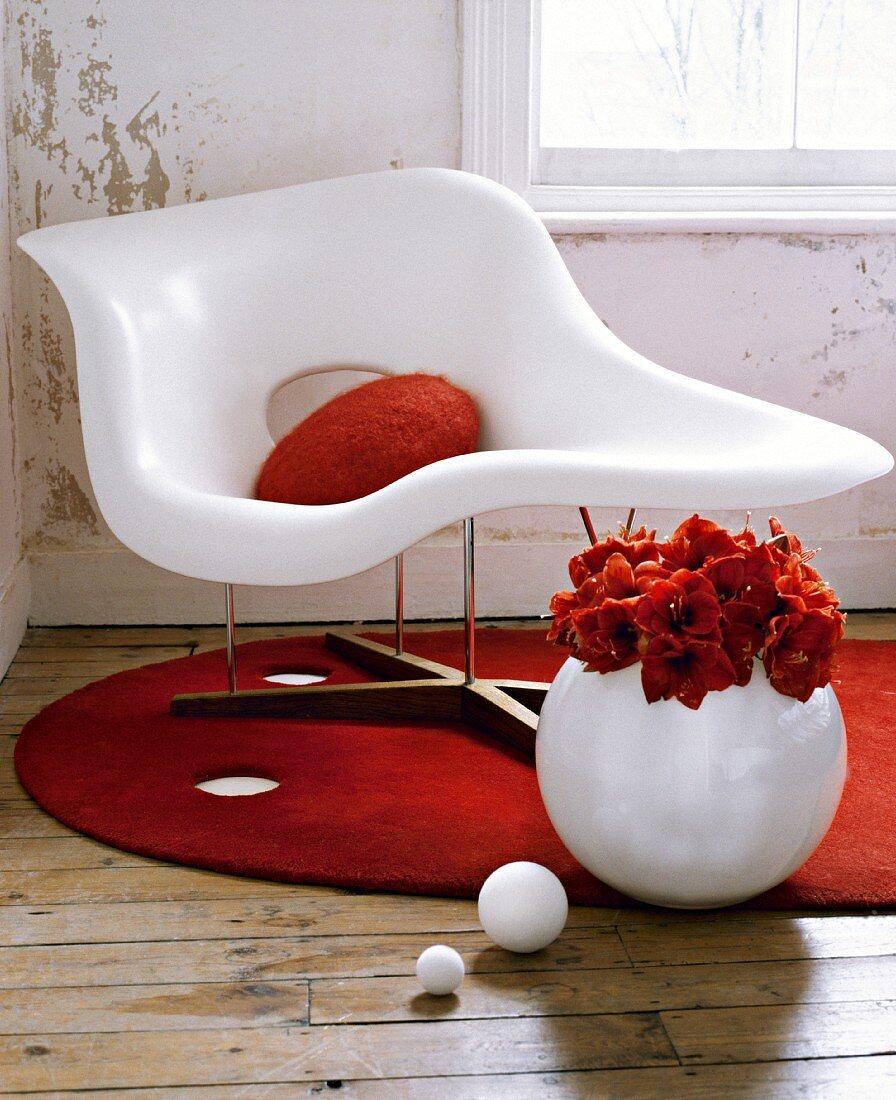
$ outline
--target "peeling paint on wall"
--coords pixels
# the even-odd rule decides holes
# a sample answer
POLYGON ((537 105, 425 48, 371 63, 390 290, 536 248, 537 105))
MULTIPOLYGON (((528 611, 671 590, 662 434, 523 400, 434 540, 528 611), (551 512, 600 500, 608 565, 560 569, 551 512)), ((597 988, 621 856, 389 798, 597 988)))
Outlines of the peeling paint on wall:
POLYGON ((93 117, 99 109, 108 103, 117 101, 118 87, 108 79, 112 69, 111 61, 88 57, 87 64, 78 71, 79 87, 84 94, 77 100, 78 109, 87 117, 93 117))
POLYGON ((22 82, 22 92, 17 102, 11 104, 11 129, 13 136, 25 138, 29 145, 44 152, 50 160, 58 158, 63 170, 69 154, 64 136, 58 134, 57 123, 58 90, 57 79, 63 52, 54 48, 50 29, 39 22, 44 12, 34 3, 21 12, 16 22, 19 29, 19 46, 22 82))
MULTIPOLYGON (((75 199, 92 205, 103 195, 109 215, 164 206, 172 183, 163 166, 157 140, 167 129, 158 107, 150 109, 161 93, 157 90, 134 115, 118 117, 120 79, 115 77, 112 55, 102 52, 102 30, 108 21, 99 4, 86 18, 65 25, 64 49, 54 46, 53 10, 38 4, 26 4, 17 19, 21 63, 21 90, 10 111, 12 135, 23 140, 27 148, 42 150, 64 176, 68 174, 71 143, 80 145, 70 186, 75 199), (79 117, 100 123, 85 134, 79 134, 79 117)), ((41 205, 35 203, 35 225, 41 224, 41 205)))
MULTIPOLYGON (((535 524, 500 526, 483 522, 477 522, 477 538, 482 542, 520 544, 542 542, 566 542, 576 546, 584 546, 586 541, 581 522, 576 523, 575 509, 568 509, 569 522, 573 525, 571 530, 558 530, 557 515, 553 515, 554 522, 550 524, 535 524)), ((608 533, 616 533, 619 525, 614 523, 608 533)), ((462 534, 462 528, 458 526, 458 542, 462 534)))
POLYGON ((145 119, 140 116, 145 107, 125 126, 126 133, 137 145, 150 149, 142 180, 135 179, 133 170, 123 151, 116 124, 106 115, 102 123, 102 141, 106 148, 105 154, 99 161, 95 173, 82 173, 82 178, 92 182, 95 195, 96 174, 108 176, 102 190, 106 198, 106 211, 111 215, 164 207, 171 180, 162 168, 159 154, 148 135, 153 126, 159 133, 160 127, 157 112, 145 119))
POLYGON ((857 533, 859 537, 866 538, 870 538, 891 537, 896 536, 896 526, 861 526, 857 533))
POLYGON ((54 186, 50 184, 44 187, 40 179, 35 181, 34 203, 35 209, 35 228, 40 228, 43 223, 43 210, 45 202, 50 196, 54 186))
POLYGON ((181 171, 185 202, 202 202, 208 198, 208 194, 205 190, 194 192, 194 180, 196 172, 196 159, 191 156, 180 157, 176 156, 176 161, 181 171))
POLYGON ((126 131, 134 143, 149 151, 149 158, 146 166, 144 179, 140 186, 143 210, 163 207, 170 187, 170 179, 163 169, 159 153, 152 136, 161 137, 165 129, 160 120, 158 109, 149 114, 149 109, 159 96, 160 92, 156 91, 126 126, 126 131))
POLYGON ((44 376, 43 380, 47 411, 55 426, 60 424, 67 407, 74 406, 77 400, 77 394, 72 376, 67 370, 61 337, 54 327, 53 320, 48 310, 44 309, 39 316, 40 363, 44 369, 44 376))
MULTIPOLYGON (((82 184, 72 183, 72 190, 76 199, 90 203, 95 202, 98 189, 96 178, 96 170, 84 164, 83 160, 79 157, 76 165, 76 169, 82 184), (88 189, 86 195, 83 190, 81 184, 85 185, 88 189)), ((98 135, 92 135, 86 140, 99 140, 98 135)))
POLYGON ((103 189, 107 202, 107 213, 118 214, 132 210, 137 188, 133 180, 130 169, 122 152, 115 123, 105 116, 102 123, 102 140, 106 148, 106 153, 98 163, 97 172, 101 174, 105 172, 108 177, 103 189))
MULTIPOLYGON (((97 10, 85 18, 85 25, 91 29, 100 29, 106 25, 106 21, 105 17, 100 9, 100 0, 95 0, 97 10)), ((93 44, 96 45, 96 40, 93 44)))
POLYGON ((80 486, 71 469, 54 460, 44 474, 44 481, 48 491, 42 505, 42 511, 47 527, 52 528, 63 526, 73 527, 80 532, 95 535, 99 532, 97 517, 89 498, 80 486))
POLYGON ((814 252, 822 252, 836 246, 836 240, 832 238, 820 239, 816 237, 805 236, 798 234, 781 234, 780 239, 782 246, 786 247, 803 249, 814 252))
POLYGON ((844 370, 830 370, 819 380, 819 384, 842 393, 847 383, 847 372, 844 370))

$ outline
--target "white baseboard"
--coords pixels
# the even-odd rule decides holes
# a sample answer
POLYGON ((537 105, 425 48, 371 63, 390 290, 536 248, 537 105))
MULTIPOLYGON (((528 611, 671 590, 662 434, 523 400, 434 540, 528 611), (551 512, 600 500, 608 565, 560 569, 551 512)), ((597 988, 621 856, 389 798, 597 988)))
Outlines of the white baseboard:
POLYGON ((28 624, 29 609, 31 596, 29 563, 22 558, 16 564, 0 587, 0 679, 4 675, 19 647, 28 624))
MULTIPOLYGON (((35 625, 211 624, 223 620, 223 586, 189 579, 149 565, 126 550, 114 550, 34 553, 31 563, 31 622, 35 625)), ((568 541, 549 542, 479 543, 476 548, 476 607, 479 618, 547 615, 551 593, 568 586, 567 561, 578 548, 568 541)), ((295 588, 237 588, 236 617, 243 622, 305 622, 390 620, 393 612, 393 566, 387 563, 365 573, 336 582, 295 588)), ((836 539, 826 543, 815 563, 848 609, 896 608, 896 538, 836 539)), ((457 618, 462 614, 462 547, 440 543, 415 546, 405 554, 405 615, 410 619, 457 618)))

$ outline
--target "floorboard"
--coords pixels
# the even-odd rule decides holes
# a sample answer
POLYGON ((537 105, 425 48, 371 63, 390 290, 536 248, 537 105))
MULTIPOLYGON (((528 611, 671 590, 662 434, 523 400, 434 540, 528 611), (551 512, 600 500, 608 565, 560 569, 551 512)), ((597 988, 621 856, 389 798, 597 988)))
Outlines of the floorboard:
MULTIPOLYGON (((0 1092, 12 1095, 153 1098, 281 1100, 332 1095, 363 1100, 526 1100, 604 1096, 635 1100, 732 1097, 847 1098, 896 1095, 896 914, 698 912, 574 908, 561 939, 541 953, 517 957, 488 943, 471 901, 376 895, 226 876, 146 859, 78 835, 37 808, 17 782, 11 762, 16 735, 30 715, 60 694, 114 672, 219 646, 220 627, 90 628, 31 629, 0 689, 0 1092), (463 955, 468 974, 457 996, 436 999, 422 992, 413 974, 416 957, 433 942, 451 942, 463 955)), ((896 614, 851 615, 848 630, 853 637, 896 638, 896 614)), ((242 628, 239 640, 320 632, 312 625, 242 628)))
MULTIPOLYGON (((896 1090, 896 1055, 788 1061, 748 1065, 726 1065, 544 1073, 426 1077, 316 1081, 291 1083, 184 1087, 173 1093, 162 1089, 86 1090, 78 1093, 79 1097, 121 1098, 125 1100, 160 1100, 161 1095, 174 1095, 180 1100, 315 1100, 330 1096, 351 1100, 528 1100, 593 1100, 606 1097, 620 1100, 784 1100, 870 1100, 892 1096, 896 1090)), ((28 1094, 46 1100, 68 1094, 53 1091, 28 1094)))

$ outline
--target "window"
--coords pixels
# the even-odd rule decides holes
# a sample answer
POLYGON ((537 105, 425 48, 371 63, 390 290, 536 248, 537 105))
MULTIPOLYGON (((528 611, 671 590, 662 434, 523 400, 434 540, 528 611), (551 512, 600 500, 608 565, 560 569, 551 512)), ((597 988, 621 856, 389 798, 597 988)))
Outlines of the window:
POLYGON ((857 229, 896 227, 896 2, 892 0, 466 0, 464 166, 512 186, 559 228, 597 211, 604 222, 678 221, 702 228, 722 228, 727 219, 740 228, 781 228, 781 221, 833 229, 839 220, 857 229))

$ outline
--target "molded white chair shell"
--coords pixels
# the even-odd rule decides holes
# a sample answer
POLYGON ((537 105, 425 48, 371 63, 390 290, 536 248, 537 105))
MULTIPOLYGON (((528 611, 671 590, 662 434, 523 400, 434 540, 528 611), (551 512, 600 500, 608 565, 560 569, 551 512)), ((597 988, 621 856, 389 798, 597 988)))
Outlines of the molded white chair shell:
POLYGON ((182 575, 237 584, 292 585, 336 579, 376 565, 446 524, 478 513, 521 505, 580 504, 674 508, 687 512, 796 503, 836 493, 888 472, 893 459, 881 446, 852 430, 672 373, 644 359, 611 334, 584 301, 539 219, 515 193, 480 177, 438 168, 347 177, 174 208, 44 228, 21 237, 18 244, 42 266, 63 295, 74 325, 82 422, 89 470, 100 509, 115 534, 141 557, 182 575), (284 382, 300 375, 352 365, 394 374, 418 371, 442 374, 474 395, 483 427, 478 452, 429 465, 365 498, 331 506, 296 506, 252 500, 255 476, 273 444, 266 422, 267 401, 284 382))

